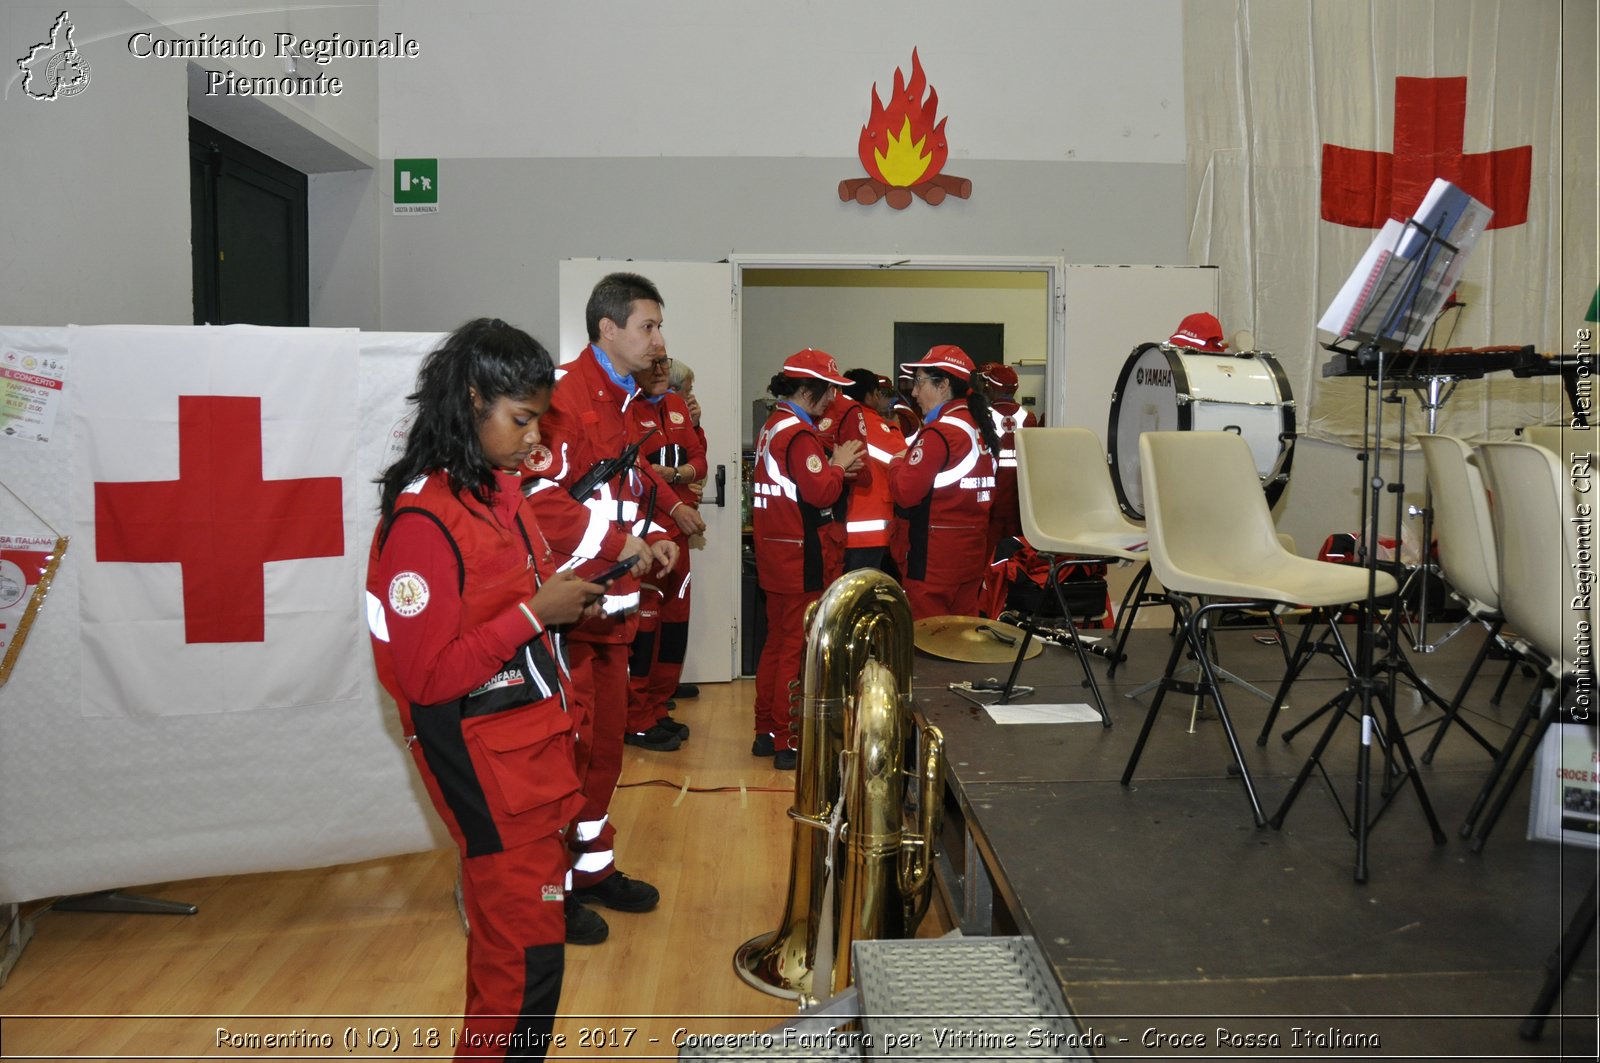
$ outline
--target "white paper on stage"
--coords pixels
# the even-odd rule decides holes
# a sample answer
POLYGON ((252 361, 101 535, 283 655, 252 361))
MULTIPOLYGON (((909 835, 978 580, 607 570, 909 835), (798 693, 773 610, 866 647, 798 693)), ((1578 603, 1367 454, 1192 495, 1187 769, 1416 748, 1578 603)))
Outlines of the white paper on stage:
POLYGON ((1095 708, 1085 703, 1028 704, 1024 703, 986 705, 986 711, 994 722, 1001 725, 1024 724, 1102 722, 1102 718, 1095 708))

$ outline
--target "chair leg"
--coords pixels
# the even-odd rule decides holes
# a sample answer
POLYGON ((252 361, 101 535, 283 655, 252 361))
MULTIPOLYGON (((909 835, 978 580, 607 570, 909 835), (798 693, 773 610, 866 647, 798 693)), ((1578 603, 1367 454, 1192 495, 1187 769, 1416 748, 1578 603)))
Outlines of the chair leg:
POLYGON ((1286 671, 1256 741, 1257 746, 1264 746, 1280 712, 1289 689, 1316 651, 1314 646, 1308 647, 1311 632, 1315 625, 1315 612, 1305 619, 1296 647, 1286 663, 1286 671))
POLYGON ((1038 623, 1038 615, 1035 611, 1029 613, 1025 623, 1018 625, 1023 631, 1023 637, 1020 642, 1007 679, 996 704, 1009 704, 1014 692, 1017 679, 1038 623))
POLYGON ((1513 652, 1490 700, 1491 705, 1498 707, 1501 703, 1503 695, 1511 679, 1518 667, 1523 662, 1517 654, 1513 652))
MULTIPOLYGON (((1421 758, 1422 764, 1431 764, 1435 753, 1450 725, 1458 720, 1458 715, 1469 689, 1475 680, 1504 623, 1504 619, 1496 619, 1489 627, 1486 635, 1456 694, 1441 720, 1435 721, 1438 728, 1421 758)), ((1464 730, 1482 744, 1492 756, 1497 756, 1499 751, 1464 721, 1460 721, 1464 730)))
POLYGON ((1595 928, 1597 913, 1597 889, 1600 885, 1599 877, 1589 887, 1585 898, 1575 911, 1556 949, 1548 959, 1546 979, 1534 1004, 1519 1030, 1519 1037, 1524 1040, 1534 1041, 1540 1038, 1544 1024, 1577 960, 1584 950, 1595 928))
POLYGON ((1142 566, 1127 590, 1118 609, 1113 631, 1114 645, 1107 674, 1108 679, 1113 678, 1117 667, 1125 658, 1125 644, 1139 608, 1145 599, 1144 593, 1151 575, 1150 567, 1147 561, 1142 566))
POLYGON ((1085 676, 1085 684, 1091 691, 1096 709, 1102 717, 1103 727, 1110 728, 1112 723, 1091 667, 1088 656, 1057 578, 1059 568, 1069 562, 1059 557, 1052 557, 1050 565, 1048 578, 1063 615, 1068 634, 1085 676))
POLYGON ((1485 819, 1479 825, 1468 847, 1475 853, 1480 852, 1520 780, 1537 752, 1538 746, 1549 730, 1562 699, 1563 690, 1561 683, 1553 683, 1548 687, 1536 721, 1509 777, 1502 786, 1485 819))
POLYGON ((1198 696, 1210 696, 1213 700, 1250 806, 1255 826, 1262 827, 1266 822, 1237 736, 1220 690, 1220 682, 1205 647, 1204 624, 1209 612, 1233 607, 1231 603, 1212 603, 1193 611, 1174 596, 1169 596, 1168 600, 1177 615, 1183 618, 1183 638, 1175 640, 1164 673, 1122 776, 1122 785, 1129 785, 1167 690, 1180 688, 1173 678, 1185 648, 1189 650, 1198 658, 1204 680, 1195 691, 1198 696))
MULTIPOLYGON (((1121 778, 1121 783, 1124 787, 1129 785, 1147 739, 1173 677, 1186 644, 1186 640, 1175 639, 1162 677, 1157 684, 1156 693, 1149 708, 1121 778)), ((1171 603, 1176 614, 1179 610, 1177 603, 1171 603)))
POLYGON ((1198 656, 1203 675, 1209 688, 1233 758, 1239 769, 1240 779, 1251 807, 1254 824, 1258 828, 1265 826, 1266 821, 1237 736, 1223 698, 1219 679, 1209 655, 1205 651, 1203 628, 1208 611, 1220 611, 1233 607, 1228 603, 1212 603, 1195 612, 1188 626, 1190 642, 1198 656))
POLYGON ((1480 790, 1468 812, 1466 819, 1459 831, 1461 838, 1467 838, 1473 835, 1479 817, 1510 762, 1519 741, 1534 718, 1546 685, 1542 683, 1535 687, 1516 723, 1508 735, 1480 790))

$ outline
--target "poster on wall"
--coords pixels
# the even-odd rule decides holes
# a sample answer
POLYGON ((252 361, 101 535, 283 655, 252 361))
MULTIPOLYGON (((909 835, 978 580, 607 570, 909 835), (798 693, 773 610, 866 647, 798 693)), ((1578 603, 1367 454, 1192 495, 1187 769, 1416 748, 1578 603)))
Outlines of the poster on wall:
POLYGON ((0 348, 0 435, 42 443, 48 442, 55 422, 64 384, 65 358, 25 352, 6 346, 0 348))
POLYGON ((1600 750, 1597 746, 1595 726, 1583 723, 1555 723, 1547 732, 1539 747, 1530 815, 1529 838, 1539 840, 1554 841, 1600 848, 1600 750))
POLYGON ((42 605, 67 544, 66 538, 0 534, 0 687, 7 681, 38 610, 42 605))

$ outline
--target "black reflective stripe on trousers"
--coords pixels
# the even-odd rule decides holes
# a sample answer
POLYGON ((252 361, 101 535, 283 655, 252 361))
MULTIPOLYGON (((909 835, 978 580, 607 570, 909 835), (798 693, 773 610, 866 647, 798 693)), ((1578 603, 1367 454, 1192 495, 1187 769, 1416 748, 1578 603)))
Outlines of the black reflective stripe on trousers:
POLYGON ((465 856, 471 857, 500 852, 504 846, 489 810, 487 800, 467 749, 461 727, 461 700, 434 706, 412 706, 412 719, 425 761, 436 780, 443 798, 455 820, 466 846, 465 856))
POLYGON ((932 497, 931 491, 920 503, 908 509, 896 507, 896 515, 906 521, 908 529, 908 546, 905 577, 911 579, 926 580, 929 528, 932 497))
POLYGON ((509 1061, 528 1061, 544 1059, 552 1038, 555 1014, 559 1000, 564 970, 564 944, 557 943, 527 947, 524 951, 524 988, 519 1018, 512 1032, 511 1046, 505 1058, 509 1061))
POLYGON ((797 504, 802 520, 803 586, 804 591, 816 591, 825 589, 824 572, 820 530, 829 520, 825 512, 802 501, 797 504))
POLYGON ((648 674, 654 659, 656 632, 641 628, 632 642, 628 664, 630 676, 642 677, 648 674))
POLYGON ((659 634, 660 646, 657 660, 669 664, 681 664, 685 661, 689 631, 689 623, 685 621, 661 622, 659 634))

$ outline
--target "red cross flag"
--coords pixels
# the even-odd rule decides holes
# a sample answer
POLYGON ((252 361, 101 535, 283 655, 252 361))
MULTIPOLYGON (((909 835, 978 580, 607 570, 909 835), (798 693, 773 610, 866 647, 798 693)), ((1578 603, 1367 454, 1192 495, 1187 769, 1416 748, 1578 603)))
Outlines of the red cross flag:
POLYGON ((358 333, 339 330, 289 330, 231 326, 207 328, 116 327, 72 329, 75 544, 81 545, 79 595, 82 624, 82 710, 85 715, 178 715, 311 705, 362 697, 360 598, 355 524, 358 333))

